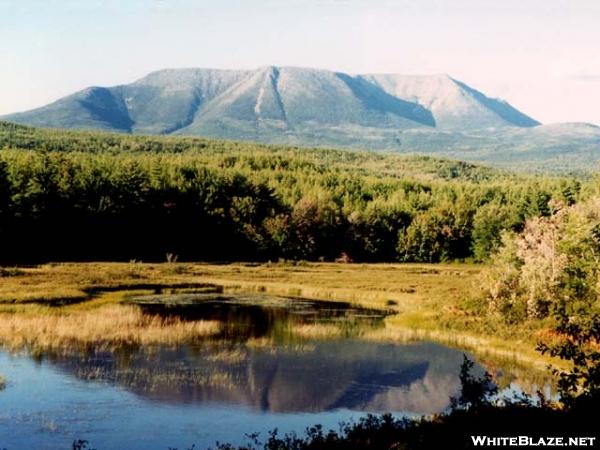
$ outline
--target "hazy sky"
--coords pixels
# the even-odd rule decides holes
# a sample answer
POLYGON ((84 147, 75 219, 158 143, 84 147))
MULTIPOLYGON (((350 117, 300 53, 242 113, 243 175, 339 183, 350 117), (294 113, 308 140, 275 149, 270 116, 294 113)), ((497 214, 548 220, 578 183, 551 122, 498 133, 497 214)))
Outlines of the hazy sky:
POLYGON ((501 97, 542 122, 585 121, 600 124, 600 0, 209 0, 0 0, 0 114, 36 107, 90 85, 106 86, 130 82, 153 70, 170 67, 250 68, 268 65, 290 65, 333 69, 352 73, 391 72, 411 74, 446 73, 494 97, 501 97))

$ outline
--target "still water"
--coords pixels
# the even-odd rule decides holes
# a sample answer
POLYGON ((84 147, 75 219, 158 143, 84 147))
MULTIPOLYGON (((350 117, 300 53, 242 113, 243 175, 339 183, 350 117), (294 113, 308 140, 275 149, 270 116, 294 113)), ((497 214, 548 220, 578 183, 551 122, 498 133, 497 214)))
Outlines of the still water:
POLYGON ((380 312, 357 309, 341 303, 317 303, 295 299, 243 296, 233 298, 203 299, 193 295, 135 298, 134 302, 147 314, 175 315, 186 320, 207 319, 223 321, 224 326, 219 335, 194 345, 129 347, 112 349, 84 348, 37 355, 0 353, 0 371, 7 379, 7 388, 0 392, 0 449, 68 449, 73 439, 86 439, 99 450, 190 448, 207 448, 219 442, 244 443, 246 434, 257 432, 264 437, 272 429, 301 432, 308 426, 320 423, 326 428, 338 429, 339 422, 356 419, 369 412, 390 412, 409 416, 443 411, 459 387, 458 374, 463 352, 430 342, 399 345, 361 340, 358 332, 382 326, 384 317, 380 312), (334 325, 337 333, 318 333, 321 329, 330 330, 334 325))

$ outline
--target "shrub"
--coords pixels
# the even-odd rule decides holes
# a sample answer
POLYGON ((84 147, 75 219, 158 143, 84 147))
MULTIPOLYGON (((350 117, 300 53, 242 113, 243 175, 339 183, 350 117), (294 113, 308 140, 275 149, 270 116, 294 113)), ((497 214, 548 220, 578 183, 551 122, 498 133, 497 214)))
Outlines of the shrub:
POLYGON ((552 216, 531 218, 526 222, 524 230, 519 234, 505 234, 502 239, 502 245, 493 258, 494 264, 486 276, 486 295, 490 309, 499 313, 510 321, 548 317, 551 310, 563 301, 568 311, 587 310, 597 303, 600 285, 600 198, 593 198, 586 202, 568 207, 558 208, 552 216))

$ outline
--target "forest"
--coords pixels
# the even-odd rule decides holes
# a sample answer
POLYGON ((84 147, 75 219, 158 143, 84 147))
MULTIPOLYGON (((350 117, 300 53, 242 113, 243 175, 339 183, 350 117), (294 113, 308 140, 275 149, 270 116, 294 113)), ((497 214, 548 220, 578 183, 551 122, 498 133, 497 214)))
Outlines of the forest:
MULTIPOLYGON (((481 379, 470 373, 473 363, 465 358, 460 374, 461 390, 446 412, 418 419, 368 416, 335 432, 315 426, 302 435, 269 435, 267 440, 239 447, 223 444, 219 449, 441 448, 472 448, 468 437, 474 429, 492 436, 513 433, 547 436, 546 430, 561 430, 564 436, 594 436, 600 387, 600 313, 598 299, 600 288, 600 185, 595 179, 519 174, 452 160, 381 153, 286 147, 193 138, 151 137, 49 130, 0 123, 0 256, 2 288, 4 342, 54 347, 87 339, 90 346, 111 337, 132 346, 131 335, 147 339, 189 339, 212 328, 190 329, 190 323, 150 322, 141 315, 123 314, 127 289, 205 289, 208 282, 265 293, 348 300, 352 292, 357 303, 400 313, 388 317, 379 339, 403 339, 409 329, 421 336, 453 337, 455 345, 485 352, 526 356, 536 341, 539 357, 551 357, 557 388, 555 396, 497 397, 497 385, 487 371, 481 379), (483 264, 394 265, 380 265, 298 264, 280 260, 364 262, 487 262, 483 264), (44 262, 104 260, 112 263, 35 265, 44 262), (185 261, 240 262, 236 264, 192 264, 185 261)), ((78 440, 72 448, 88 448, 86 440, 78 440)))
POLYGON ((574 178, 516 174, 461 162, 420 156, 402 156, 386 153, 296 148, 193 138, 139 137, 102 133, 54 131, 1 123, 0 132, 0 258, 5 263, 69 260, 138 260, 163 261, 168 253, 184 260, 299 260, 387 262, 433 262, 457 260, 485 260, 500 244, 503 231, 521 232, 528 217, 548 217, 562 205, 567 206, 588 195, 591 187, 574 178))

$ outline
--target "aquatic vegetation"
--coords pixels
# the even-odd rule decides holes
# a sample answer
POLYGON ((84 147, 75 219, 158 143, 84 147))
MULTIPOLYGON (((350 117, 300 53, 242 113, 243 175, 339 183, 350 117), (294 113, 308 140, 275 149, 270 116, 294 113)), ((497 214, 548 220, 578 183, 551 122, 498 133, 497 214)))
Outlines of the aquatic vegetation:
POLYGON ((0 267, 0 278, 5 278, 23 275, 24 273, 23 271, 18 268, 14 267, 0 267))
POLYGON ((155 343, 174 344, 184 342, 216 334, 221 327, 217 321, 199 321, 185 322, 175 318, 169 319, 143 314, 138 307, 121 305, 105 305, 92 310, 67 312, 59 314, 48 314, 30 313, 24 314, 0 312, 0 343, 11 348, 25 347, 42 350, 66 348, 70 346, 93 345, 117 346, 122 345, 142 345, 155 343))
MULTIPOLYGON (((103 391, 118 387, 143 399, 143 403, 166 402, 170 405, 169 414, 211 401, 245 406, 261 412, 277 412, 330 413, 340 408, 361 411, 403 411, 433 414, 448 407, 448 398, 457 392, 457 372, 461 355, 459 351, 431 343, 412 344, 403 346, 377 342, 367 342, 359 338, 348 339, 339 312, 346 308, 369 323, 369 310, 354 309, 340 303, 328 303, 332 313, 315 314, 307 308, 296 308, 295 313, 290 313, 298 322, 288 322, 283 315, 259 313, 266 321, 257 320, 261 337, 247 340, 228 335, 222 328, 216 333, 189 344, 181 343, 162 345, 149 339, 138 339, 143 345, 101 342, 80 346, 60 335, 67 348, 51 347, 32 354, 41 369, 94 382, 90 394, 93 398, 103 391), (297 327, 304 336, 293 333, 297 327), (330 323, 320 321, 329 318, 330 323)), ((26 311, 14 315, 25 317, 90 318, 138 308, 143 315, 160 318, 168 323, 181 315, 180 311, 170 315, 146 314, 143 308, 129 304, 102 304, 86 308, 80 304, 60 307, 47 307, 47 313, 39 313, 40 305, 16 305, 26 311)), ((231 315, 230 311, 239 311, 244 303, 229 299, 217 308, 230 304, 231 310, 222 316, 232 323, 237 316, 242 325, 250 325, 245 315, 231 315)), ((274 297, 264 296, 265 309, 281 308, 281 302, 274 297)), ((300 299, 281 299, 293 310, 293 303, 303 303, 300 299)), ((123 402, 116 402, 131 412, 127 394, 123 402)), ((135 433, 145 433, 139 423, 148 424, 139 418, 135 433)), ((111 402, 96 411, 96 415, 113 406, 111 402)), ((177 296, 169 294, 166 298, 173 302, 177 296)), ((260 304, 260 296, 248 296, 260 304)), ((111 428, 122 433, 121 424, 111 428)), ((190 435, 185 430, 181 432, 187 441, 190 435)), ((96 440, 98 435, 85 435, 96 440)), ((19 359, 28 359, 23 353, 19 359)))
MULTIPOLYGON (((453 345, 465 347, 479 355, 494 354, 500 357, 519 359, 524 362, 546 365, 549 358, 542 358, 533 349, 545 327, 543 323, 509 324, 488 315, 481 309, 481 302, 468 300, 481 296, 480 274, 488 271, 487 266, 468 264, 377 264, 289 263, 242 263, 230 264, 174 263, 152 264, 136 262, 134 277, 130 263, 80 263, 48 264, 35 267, 21 268, 23 276, 4 278, 0 286, 0 311, 22 315, 36 314, 40 316, 89 311, 122 302, 134 297, 171 293, 218 292, 224 295, 253 294, 263 296, 288 296, 291 290, 302 298, 342 302, 398 314, 385 318, 384 327, 360 332, 368 339, 399 342, 418 339, 433 339, 453 345), (72 296, 70 303, 65 301, 66 292, 72 296), (173 272, 173 266, 181 268, 173 272)), ((353 334, 356 330, 343 328, 343 333, 353 334)), ((299 333, 314 331, 304 327, 299 333)), ((329 329, 334 334, 342 334, 337 330, 329 329)))
POLYGON ((430 322, 423 328, 405 326, 402 316, 393 316, 386 319, 386 326, 380 329, 368 330, 361 334, 361 339, 383 342, 405 343, 430 340, 442 343, 457 348, 467 350, 482 358, 488 358, 495 361, 500 360, 509 361, 513 364, 522 364, 536 370, 545 370, 552 359, 544 357, 535 351, 533 342, 523 338, 513 341, 508 341, 500 336, 494 336, 486 335, 477 329, 469 330, 446 327, 439 329, 432 328, 430 322))
POLYGON ((244 361, 248 359, 248 352, 241 347, 237 347, 232 349, 221 349, 215 352, 210 353, 206 358, 208 361, 215 362, 222 362, 230 364, 239 362, 244 361))
POLYGON ((120 387, 150 394, 158 392, 162 393, 168 389, 178 390, 184 388, 217 388, 232 389, 236 387, 232 374, 225 372, 220 372, 214 368, 209 371, 203 370, 166 370, 160 367, 148 367, 120 368, 116 370, 98 366, 94 367, 81 366, 73 373, 80 379, 112 382, 120 387))
POLYGON ((4 376, 0 375, 0 390, 1 390, 5 389, 6 385, 6 378, 5 380, 4 376))
POLYGON ((175 264, 179 269, 176 273, 171 270, 171 264, 144 264, 136 261, 135 263, 91 263, 69 264, 52 263, 39 266, 19 268, 20 276, 4 278, 0 284, 0 305, 11 304, 40 303, 54 306, 75 305, 80 304, 91 307, 101 303, 119 302, 127 295, 136 295, 159 293, 171 289, 197 292, 215 287, 203 282, 197 282, 195 277, 202 275, 201 265, 175 264))
POLYGON ((341 325, 330 323, 305 323, 303 324, 294 324, 291 329, 291 332, 295 335, 303 338, 324 339, 333 339, 342 337, 345 333, 341 325))
POLYGON ((291 290, 301 298, 348 302, 366 307, 405 312, 430 303, 453 304, 470 294, 483 266, 460 264, 436 265, 414 264, 354 264, 308 263, 299 270, 294 266, 266 264, 195 264, 175 263, 182 269, 174 274, 168 264, 156 264, 138 263, 136 276, 132 277, 127 263, 67 263, 61 264, 47 264, 32 268, 23 268, 24 276, 5 279, 0 285, 0 307, 22 303, 59 304, 73 303, 69 308, 78 307, 86 308, 95 306, 100 302, 119 302, 136 291, 139 296, 144 290, 148 294, 163 293, 173 290, 220 288, 224 292, 244 292, 288 296, 291 290), (389 304, 389 300, 394 300, 394 305, 389 304))

